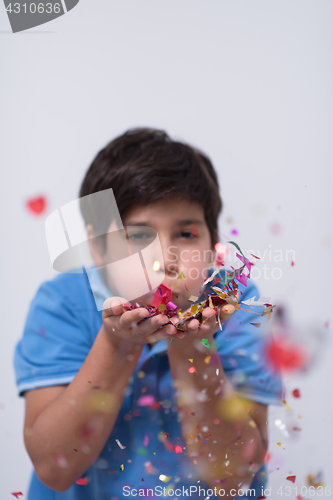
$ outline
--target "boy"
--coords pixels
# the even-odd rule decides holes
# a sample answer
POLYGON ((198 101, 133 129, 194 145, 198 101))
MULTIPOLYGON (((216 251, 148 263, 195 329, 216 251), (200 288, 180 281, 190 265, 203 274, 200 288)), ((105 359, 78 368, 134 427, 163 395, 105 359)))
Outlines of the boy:
MULTIPOLYGON (((89 211, 82 208, 92 257, 96 266, 93 282, 94 297, 86 274, 61 274, 40 287, 31 305, 22 339, 16 348, 15 364, 19 394, 25 396, 26 407, 24 440, 34 467, 28 498, 34 500, 112 499, 137 496, 149 498, 164 495, 172 497, 258 498, 266 481, 264 459, 267 448, 267 404, 278 404, 283 397, 282 381, 263 364, 262 337, 250 323, 260 316, 239 310, 231 303, 220 310, 221 331, 215 311, 208 307, 203 311, 203 321, 190 320, 186 333, 178 331, 163 313, 148 319, 149 311, 143 306, 130 311, 123 303, 128 297, 121 297, 111 278, 99 272, 108 261, 112 245, 109 232, 100 240, 92 238, 98 222, 89 211), (97 311, 93 298, 103 304, 103 311, 97 311)), ((163 253, 164 285, 173 290, 172 302, 183 312, 188 308, 190 295, 199 296, 204 278, 213 271, 208 267, 218 239, 217 219, 222 207, 217 178, 210 160, 196 149, 170 139, 164 131, 143 128, 130 130, 109 143, 95 158, 86 175, 80 190, 80 198, 112 188, 129 242, 150 240, 145 228, 157 230, 163 253), (176 279, 183 271, 185 279, 176 279)), ((260 294, 249 280, 246 286, 239 284, 239 297, 244 300, 260 294)), ((155 293, 149 293, 137 299, 150 304, 155 293)))

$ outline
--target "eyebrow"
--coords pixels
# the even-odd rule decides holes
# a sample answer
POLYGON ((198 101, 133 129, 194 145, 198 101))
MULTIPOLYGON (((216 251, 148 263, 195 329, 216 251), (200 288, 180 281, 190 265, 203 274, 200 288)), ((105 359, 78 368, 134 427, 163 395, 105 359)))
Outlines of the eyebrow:
MULTIPOLYGON (((203 225, 205 223, 201 220, 197 219, 178 219, 175 223, 179 226, 185 226, 195 224, 199 225, 203 225)), ((126 226, 145 226, 152 227, 149 223, 149 221, 136 222, 132 222, 130 221, 126 223, 126 226)))

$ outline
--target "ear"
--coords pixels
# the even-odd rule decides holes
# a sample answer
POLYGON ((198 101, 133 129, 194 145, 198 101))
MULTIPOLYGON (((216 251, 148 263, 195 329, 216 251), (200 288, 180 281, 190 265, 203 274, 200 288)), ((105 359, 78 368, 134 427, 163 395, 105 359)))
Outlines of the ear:
POLYGON ((90 224, 86 226, 87 238, 91 255, 96 266, 97 267, 103 267, 105 264, 104 253, 104 249, 102 248, 101 241, 100 237, 94 237, 93 226, 90 224))

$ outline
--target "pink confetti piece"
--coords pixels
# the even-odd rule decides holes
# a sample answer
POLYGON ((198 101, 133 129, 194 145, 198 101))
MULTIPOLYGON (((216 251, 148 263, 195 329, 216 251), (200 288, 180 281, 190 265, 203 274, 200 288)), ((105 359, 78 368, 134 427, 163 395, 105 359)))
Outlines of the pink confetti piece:
POLYGON ((23 496, 23 493, 21 492, 12 492, 11 494, 17 498, 19 498, 19 496, 23 496))
POLYGON ((149 406, 154 404, 155 403, 155 399, 153 395, 143 395, 141 396, 140 396, 137 402, 138 406, 149 406))
POLYGON ((170 310, 175 310, 179 308, 171 301, 169 301, 166 305, 166 307, 170 310))
POLYGON ((149 442, 149 438, 146 434, 143 440, 143 446, 146 447, 148 446, 149 442))
POLYGON ((277 236, 278 235, 282 232, 280 224, 276 223, 272 223, 270 227, 270 233, 277 236))
POLYGON ((231 232, 232 235, 238 235, 239 233, 237 229, 232 229, 231 232))

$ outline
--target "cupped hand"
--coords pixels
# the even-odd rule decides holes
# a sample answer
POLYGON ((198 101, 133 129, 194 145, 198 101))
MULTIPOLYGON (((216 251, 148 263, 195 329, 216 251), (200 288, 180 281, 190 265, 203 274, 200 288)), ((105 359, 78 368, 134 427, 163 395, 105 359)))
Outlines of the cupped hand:
POLYGON ((166 340, 174 337, 178 338, 182 338, 183 334, 176 329, 176 327, 169 323, 169 318, 165 315, 161 314, 151 317, 148 310, 143 307, 137 308, 132 310, 128 310, 128 302, 124 299, 120 297, 111 297, 104 302, 102 315, 104 327, 112 340, 127 340, 134 343, 140 344, 153 343, 159 340, 166 340))
MULTIPOLYGON (((198 319, 193 319, 188 322, 187 327, 187 331, 190 336, 202 336, 200 337, 210 336, 214 335, 219 329, 219 323, 217 315, 214 309, 210 307, 206 307, 202 312, 202 318, 200 322, 198 319)), ((237 304, 239 297, 238 291, 236 297, 228 298, 224 299, 228 304, 221 306, 219 315, 220 319, 220 324, 222 324, 229 319, 236 309, 234 304, 237 304)))

